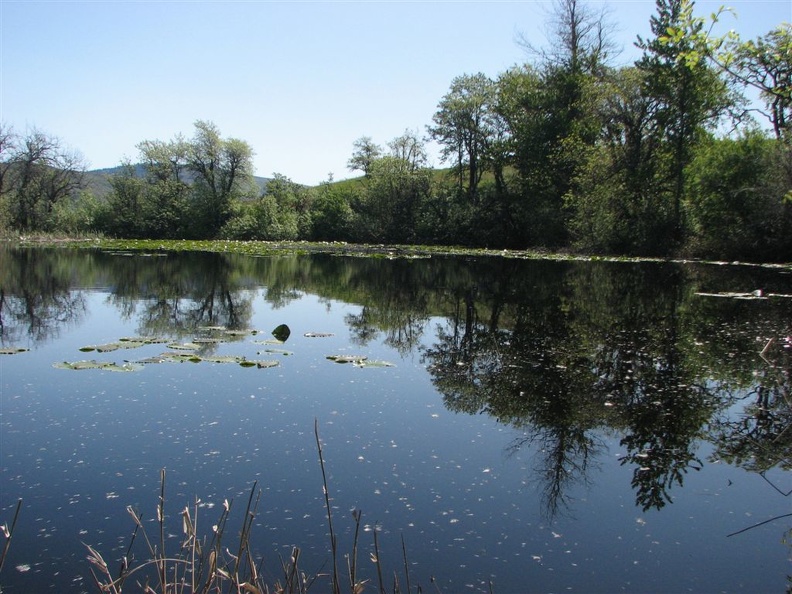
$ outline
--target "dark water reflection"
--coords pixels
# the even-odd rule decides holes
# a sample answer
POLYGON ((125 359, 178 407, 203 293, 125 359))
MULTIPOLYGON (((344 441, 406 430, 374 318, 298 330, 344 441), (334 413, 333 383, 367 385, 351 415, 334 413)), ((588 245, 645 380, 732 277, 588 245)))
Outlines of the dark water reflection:
MULTIPOLYGON (((298 543, 317 567, 329 556, 312 426, 317 417, 332 471, 331 486, 339 515, 360 507, 371 526, 380 522, 393 571, 401 571, 400 534, 407 541, 416 580, 429 590, 432 575, 442 591, 487 591, 492 580, 496 592, 545 591, 780 591, 789 586, 789 521, 792 453, 790 354, 792 276, 787 268, 685 264, 528 261, 494 258, 371 259, 323 255, 258 258, 202 253, 141 255, 44 249, 0 250, 0 348, 30 348, 26 353, 0 356, 1 512, 7 522, 20 496, 26 505, 0 582, 8 592, 92 590, 81 541, 120 556, 132 526, 124 509, 127 503, 154 510, 160 467, 174 477, 173 512, 198 496, 205 502, 208 523, 224 498, 241 497, 258 479, 266 510, 259 516, 257 548, 274 559, 298 543), (53 362, 91 358, 134 360, 160 352, 163 344, 121 353, 79 353, 79 348, 133 335, 191 341, 204 326, 269 330, 286 322, 294 332, 285 346, 294 351, 270 371, 215 364, 160 364, 131 374, 53 369, 53 362), (397 364, 393 368, 355 369, 325 360, 332 353, 358 353, 397 364), (762 290, 762 299, 714 296, 762 290), (307 332, 332 332, 332 338, 305 338, 307 332), (728 536, 769 519, 763 526, 728 536)), ((201 355, 239 354, 257 359, 264 346, 242 333, 226 342, 202 344, 201 355)))

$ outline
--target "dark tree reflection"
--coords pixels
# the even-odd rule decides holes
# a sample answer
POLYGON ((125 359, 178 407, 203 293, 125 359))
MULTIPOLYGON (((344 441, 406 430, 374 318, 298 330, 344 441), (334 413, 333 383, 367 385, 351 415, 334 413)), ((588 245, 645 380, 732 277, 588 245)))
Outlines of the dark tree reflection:
MULTIPOLYGON (((717 413, 725 409, 760 377, 753 374, 733 375, 735 353, 749 353, 752 346, 734 337, 742 331, 729 320, 721 321, 732 344, 724 360, 711 360, 725 347, 712 337, 713 320, 721 320, 721 313, 689 291, 689 280, 682 276, 686 269, 670 265, 522 265, 503 263, 500 270, 490 267, 472 282, 455 288, 447 300, 446 323, 437 326, 435 342, 423 352, 434 382, 449 410, 491 416, 522 431, 523 435, 507 448, 512 453, 528 445, 534 449, 546 513, 551 516, 568 505, 573 485, 584 485, 602 447, 595 437, 601 429, 616 430, 626 451, 620 462, 632 467, 636 504, 645 510, 662 508, 671 501, 672 488, 683 486, 685 475, 702 467, 703 462, 696 453, 701 440, 710 438, 710 424, 717 413)), ((753 309, 750 315, 771 332, 777 331, 779 320, 753 309)), ((765 419, 763 429, 780 432, 785 420, 776 418, 772 423, 765 419)))
POLYGON ((404 357, 419 352, 447 409, 473 415, 484 414, 515 429, 518 436, 506 449, 511 454, 530 449, 545 511, 551 518, 570 506, 577 489, 587 485, 603 451, 602 434, 619 438, 623 464, 631 469, 636 505, 645 510, 663 508, 688 476, 704 464, 696 452, 702 440, 714 443, 715 457, 758 473, 792 468, 792 414, 790 378, 792 299, 778 298, 741 300, 710 296, 715 292, 754 290, 791 294, 789 276, 772 269, 645 263, 567 262, 500 258, 446 258, 381 260, 324 255, 253 258, 224 254, 186 253, 128 254, 61 250, 1 249, 0 254, 0 338, 4 345, 42 341, 84 316, 86 303, 82 287, 104 293, 124 318, 136 321, 140 335, 190 336, 205 325, 244 330, 251 324, 255 300, 262 297, 273 310, 310 293, 330 310, 337 301, 353 309, 345 318, 351 341, 361 345, 380 339, 404 357))
POLYGON ((792 368, 792 347, 787 337, 780 339, 771 339, 763 352, 763 363, 760 369, 754 372, 755 386, 744 395, 745 406, 737 419, 725 416, 714 419, 712 435, 716 448, 715 457, 753 472, 765 473, 774 468, 792 470, 792 397, 789 372, 792 368))
MULTIPOLYGON (((57 336, 64 327, 78 322, 86 314, 85 294, 81 291, 72 289, 73 277, 80 272, 72 268, 72 259, 62 252, 51 250, 16 250, 0 249, 0 344, 16 346, 29 341, 34 344, 45 342, 57 336)), ((89 274, 91 263, 83 261, 86 267, 84 271, 89 274)))
POLYGON ((139 325, 138 332, 144 336, 169 335, 191 335, 202 326, 221 326, 231 329, 248 328, 252 314, 252 302, 256 295, 255 286, 240 280, 235 269, 224 254, 182 254, 178 253, 154 258, 117 258, 114 267, 116 284, 110 299, 127 317, 136 316, 139 325))

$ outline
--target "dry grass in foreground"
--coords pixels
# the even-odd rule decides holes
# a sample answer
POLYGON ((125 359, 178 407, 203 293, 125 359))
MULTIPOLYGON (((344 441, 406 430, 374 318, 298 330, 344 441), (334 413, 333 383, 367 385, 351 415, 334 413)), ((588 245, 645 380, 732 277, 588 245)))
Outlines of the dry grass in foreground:
POLYGON ((315 420, 314 430, 323 482, 324 501, 330 538, 330 568, 312 573, 305 572, 300 566, 300 548, 294 547, 288 560, 281 558, 274 583, 268 583, 263 574, 263 560, 255 560, 250 545, 251 533, 260 498, 255 483, 251 489, 238 539, 231 546, 224 543, 232 505, 226 499, 219 520, 211 528, 209 535, 199 536, 198 499, 191 507, 186 505, 180 514, 183 538, 178 550, 171 553, 166 549, 165 470, 161 471, 160 497, 157 507, 157 535, 149 535, 139 513, 131 507, 126 508, 136 525, 130 543, 117 571, 112 570, 99 551, 86 544, 92 575, 99 591, 114 594, 125 592, 141 592, 145 594, 306 594, 313 586, 322 592, 358 594, 370 589, 380 594, 421 594, 421 585, 412 586, 405 544, 402 536, 403 570, 403 585, 395 570, 387 591, 384 580, 377 531, 373 531, 374 551, 370 556, 375 569, 376 580, 361 578, 357 559, 362 512, 355 510, 352 515, 355 522, 352 550, 341 557, 338 549, 318 425, 315 420), (132 548, 136 539, 143 539, 148 556, 145 560, 137 561, 132 557, 132 548), (339 562, 345 563, 346 567, 339 571, 339 562))

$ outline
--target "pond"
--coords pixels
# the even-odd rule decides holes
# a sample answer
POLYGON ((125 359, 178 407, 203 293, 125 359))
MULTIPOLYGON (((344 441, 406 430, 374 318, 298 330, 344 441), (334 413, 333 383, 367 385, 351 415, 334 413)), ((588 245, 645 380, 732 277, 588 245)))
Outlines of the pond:
POLYGON ((251 530, 251 546, 273 584, 295 545, 305 572, 327 571, 331 553, 316 432, 321 442, 335 531, 342 554, 350 552, 355 530, 354 509, 361 512, 360 572, 375 592, 374 533, 389 589, 395 572, 404 588, 406 563, 413 591, 472 592, 779 592, 789 587, 792 474, 792 399, 790 395, 791 269, 731 264, 525 260, 496 257, 369 258, 323 254, 262 257, 207 253, 142 253, 7 247, 0 252, 0 522, 10 524, 20 498, 22 506, 0 580, 4 592, 95 592, 85 544, 95 548, 115 569, 124 555, 143 561, 146 549, 127 550, 135 526, 126 506, 139 511, 148 530, 155 534, 161 472, 165 468, 166 542, 177 550, 182 539, 181 509, 195 505, 201 526, 209 529, 229 501, 231 522, 240 521, 251 493, 261 494, 251 530))

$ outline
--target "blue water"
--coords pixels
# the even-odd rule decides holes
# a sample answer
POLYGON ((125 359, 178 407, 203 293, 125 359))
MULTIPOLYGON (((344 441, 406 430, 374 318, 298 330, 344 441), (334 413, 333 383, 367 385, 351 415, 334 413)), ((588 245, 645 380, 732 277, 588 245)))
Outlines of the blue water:
MULTIPOLYGON (((538 441, 510 450, 529 429, 499 422, 487 414, 454 413, 444 406, 421 351, 434 343, 439 328, 451 329, 447 318, 430 314, 421 319, 419 347, 405 351, 387 344, 385 331, 364 343, 354 338, 348 316, 361 314, 366 305, 300 292, 285 304, 267 301, 267 286, 252 282, 239 292, 250 305, 248 327, 262 332, 219 344, 214 354, 279 360, 278 368, 261 369, 209 362, 151 364, 134 373, 56 369, 52 363, 85 359, 120 362, 139 360, 168 350, 162 343, 106 353, 80 353, 79 348, 139 335, 146 298, 132 299, 133 310, 122 315, 109 289, 73 288, 83 299, 84 313, 62 325, 50 340, 18 342, 30 352, 0 356, 0 521, 9 523, 19 497, 23 508, 0 579, 4 592, 93 592, 85 543, 115 562, 124 553, 134 526, 125 507, 139 508, 154 534, 161 469, 166 469, 166 501, 171 545, 178 547, 181 528, 179 511, 198 500, 202 526, 215 522, 226 499, 240 515, 255 481, 262 495, 253 531, 253 545, 273 580, 278 577, 278 555, 287 556, 295 544, 303 549, 302 568, 318 570, 330 555, 321 474, 313 429, 316 421, 321 439, 340 550, 349 551, 354 525, 350 510, 363 510, 361 569, 371 580, 376 576, 368 555, 376 528, 387 573, 402 572, 401 537, 406 544, 413 586, 450 592, 542 592, 782 592, 791 572, 789 547, 782 542, 790 520, 778 520, 735 536, 727 535, 790 510, 790 500, 758 474, 711 458, 713 446, 702 438, 695 447, 704 468, 685 474, 684 485, 670 487, 671 504, 644 512, 636 503, 631 466, 619 464, 625 453, 620 428, 603 426, 588 429, 592 444, 587 469, 568 483, 560 511, 549 518, 543 496, 546 453, 538 441), (284 322, 291 328, 287 355, 262 353, 271 330, 284 322), (359 368, 326 360, 330 354, 353 354, 390 362, 394 367, 359 368), (305 337, 310 331, 334 334, 324 338, 305 337)), ((790 474, 776 468, 765 475, 784 491, 790 491, 790 474)))

